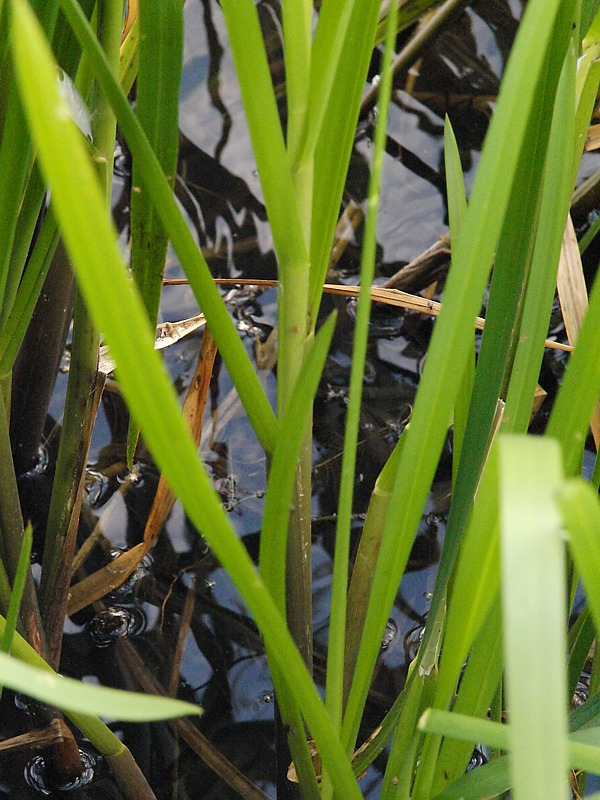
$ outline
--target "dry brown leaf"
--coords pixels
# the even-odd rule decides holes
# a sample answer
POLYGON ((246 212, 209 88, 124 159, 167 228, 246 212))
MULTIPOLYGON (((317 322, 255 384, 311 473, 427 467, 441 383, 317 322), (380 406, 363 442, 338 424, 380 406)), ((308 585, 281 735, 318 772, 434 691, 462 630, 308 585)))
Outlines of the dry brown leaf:
POLYGON ((48 726, 32 730, 20 735, 6 739, 0 742, 0 751, 4 752, 35 749, 44 749, 63 741, 68 737, 72 735, 70 730, 64 721, 58 718, 54 718, 48 726))
POLYGON ((134 571, 147 551, 144 544, 140 543, 124 553, 101 569, 88 576, 70 588, 67 610, 67 614, 71 616, 96 600, 121 586, 134 571))
MULTIPOLYGON (((175 496, 170 490, 162 475, 145 528, 142 542, 124 553, 104 567, 71 587, 67 612, 70 616, 120 586, 134 571, 155 542, 175 502, 175 496)), ((195 370, 183 406, 183 414, 196 445, 199 445, 202 428, 202 421, 217 349, 214 340, 207 328, 204 335, 195 370)))
MULTIPOLYGON (((588 299, 582 264, 572 219, 569 214, 566 225, 559 264, 557 280, 557 286, 560 305, 570 345, 574 346, 582 323, 588 308, 588 299)), ((597 402, 593 412, 590 424, 597 450, 600 442, 600 403, 597 402)))
MULTIPOLYGON (((395 289, 374 286, 371 290, 371 299, 375 302, 402 308, 437 317, 442 307, 441 303, 395 289)), ((266 280, 214 279, 220 285, 248 285, 260 287, 273 287, 278 285, 276 280, 266 280)), ((358 297, 360 286, 324 284, 324 292, 350 297, 358 297)), ((572 351, 572 346, 546 339, 545 348, 566 351, 572 351)), ((187 279, 164 279, 164 285, 188 285, 187 279)), ((485 319, 476 316, 474 323, 474 327, 480 330, 484 329, 485 319)))
POLYGON ((587 152, 599 149, 600 147, 600 124, 593 124, 588 129, 585 146, 585 149, 587 152))

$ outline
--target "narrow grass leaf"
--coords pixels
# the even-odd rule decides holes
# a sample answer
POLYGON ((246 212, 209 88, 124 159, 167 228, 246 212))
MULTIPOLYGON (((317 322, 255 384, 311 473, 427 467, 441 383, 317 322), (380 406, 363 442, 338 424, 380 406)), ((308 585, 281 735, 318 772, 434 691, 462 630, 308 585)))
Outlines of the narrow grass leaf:
MULTIPOLYGON (((488 132, 469 207, 446 286, 442 311, 437 321, 407 434, 371 593, 364 634, 344 726, 344 736, 354 741, 381 637, 425 502, 445 436, 471 343, 471 325, 480 304, 505 211, 509 202, 519 158, 514 145, 526 136, 536 106, 534 99, 550 47, 556 47, 551 57, 563 60, 568 41, 555 45, 554 26, 569 28, 573 3, 531 1, 527 6, 505 74, 496 110, 488 132)), ((440 579, 447 580, 449 572, 440 579)))
MULTIPOLYGON (((136 113, 169 183, 174 189, 179 141, 178 117, 183 45, 183 8, 181 0, 166 0, 157 4, 149 0, 141 0, 139 12, 140 35, 138 71, 136 90, 136 113)), ((152 325, 157 323, 168 239, 158 213, 154 210, 150 194, 140 186, 137 159, 133 159, 130 221, 131 241, 131 269, 152 325)), ((127 445, 127 463, 131 467, 140 430, 130 424, 127 445)))
POLYGON ((178 716, 201 713, 200 707, 189 703, 162 697, 140 694, 86 684, 82 682, 40 670, 6 654, 0 652, 0 681, 7 687, 62 709, 89 714, 99 714, 121 720, 134 721, 148 721, 172 718, 178 716))
POLYGON ((269 588, 281 612, 285 612, 285 589, 286 537, 281 535, 281 531, 287 531, 296 473, 297 463, 311 415, 313 402, 328 352, 335 325, 335 315, 332 315, 320 329, 302 367, 292 399, 280 422, 280 432, 269 471, 261 534, 259 561, 261 575, 269 588))
MULTIPOLYGON (((480 742, 496 749, 513 753, 514 743, 510 734, 510 725, 474 718, 451 712, 430 709, 423 714, 419 723, 420 727, 427 732, 464 739, 474 744, 480 742)), ((585 770, 600 775, 600 747, 576 741, 573 735, 565 739, 568 767, 575 770, 585 770)), ((467 775, 464 783, 468 785, 471 781, 475 781, 480 768, 467 775)), ((444 792, 438 798, 451 796, 444 792)), ((566 771, 564 783, 566 787, 566 771)), ((475 797, 479 795, 466 794, 475 797)), ((511 787, 515 788, 511 780, 511 787)), ((533 794, 529 797, 538 797, 533 794)), ((560 796, 565 797, 566 793, 560 796)))
MULTIPOLYGON (((459 150, 449 117, 446 116, 444 124, 444 159, 448 205, 448 213, 451 241, 456 246, 467 211, 467 201, 459 150)), ((453 414, 453 447, 452 452, 453 474, 453 485, 455 485, 457 476, 468 417, 470 401, 472 394, 475 375, 475 348, 467 359, 465 374, 458 393, 453 414)))
POLYGON ((360 289, 354 334, 348 403, 344 436, 340 487, 337 517, 326 678, 326 705, 337 724, 341 725, 343 709, 345 672, 352 672, 352 666, 345 664, 348 583, 351 525, 358 440, 371 307, 371 288, 375 275, 376 236, 381 184, 392 82, 392 65, 395 31, 396 11, 395 6, 389 16, 380 88, 380 113, 377 121, 368 194, 368 207, 360 269, 360 289))
POLYGON ((513 794, 516 800, 538 798, 562 800, 567 796, 567 725, 565 657, 566 651, 565 619, 566 615, 565 556, 561 518, 554 498, 561 480, 560 447, 550 440, 530 437, 502 436, 499 441, 499 449, 502 589, 505 647, 505 663, 509 718, 508 733, 511 745, 511 767, 513 794))
MULTIPOLYGON (((311 95, 314 99, 317 92, 326 98, 326 88, 330 83, 331 89, 315 147, 315 168, 311 217, 312 221, 310 248, 311 275, 310 280, 310 311, 312 319, 316 320, 322 289, 326 274, 333 237, 354 140, 361 98, 372 53, 379 5, 378 0, 346 0, 342 3, 323 3, 313 45, 313 58, 311 78, 311 95), (351 4, 352 9, 349 17, 344 40, 340 47, 337 60, 329 61, 329 53, 338 51, 337 45, 332 48, 332 41, 338 41, 337 25, 351 4)), ((315 105, 314 117, 311 121, 318 130, 318 110, 315 105)))
POLYGON ((292 176, 277 107, 263 39, 254 3, 250 0, 224 0, 222 7, 226 22, 249 129, 280 269, 308 269, 308 244, 304 239, 292 176))
POLYGON ((590 612, 594 621, 596 632, 600 631, 600 552, 598 546, 598 535, 600 520, 600 507, 597 494, 590 485, 578 478, 568 480, 558 495, 557 500, 563 514, 564 523, 569 535, 569 546, 584 585, 590 612))
POLYGON ((440 664, 440 675, 438 685, 439 707, 448 707, 455 690, 463 664, 473 643, 489 613, 500 587, 500 568, 498 515, 499 511, 497 450, 494 446, 486 466, 461 545, 460 553, 452 583, 446 616, 444 647, 440 664))
POLYGON ((16 629, 20 607, 27 576, 27 573, 30 568, 30 561, 32 542, 32 531, 31 522, 25 527, 11 598, 6 619, 6 624, 0 645, 0 651, 4 653, 10 653, 12 643, 16 629))
MULTIPOLYGON (((499 595, 496 602, 490 612, 474 644, 459 684, 453 709, 455 713, 469 714, 483 719, 487 717, 491 703, 500 683, 503 668, 502 651, 502 634, 500 600, 499 595)), ((472 745, 449 738, 444 738, 435 766, 435 774, 433 782, 433 792, 435 796, 464 773, 467 767, 473 751, 472 745)))
MULTIPOLYGON (((170 185, 174 187, 179 140, 178 117, 179 90, 181 74, 183 35, 182 3, 178 0, 165 0, 157 5, 150 0, 140 0, 140 19, 141 31, 139 53, 139 70, 136 95, 136 113, 170 185)), ((151 197, 140 185, 138 161, 134 157, 133 164, 131 207, 131 261, 132 271, 152 325, 156 325, 167 246, 167 237, 160 219, 154 210, 151 197)))
POLYGON ((534 248, 526 292, 519 340, 512 369, 502 430, 509 432, 524 432, 529 424, 532 405, 544 349, 543 341, 547 333, 555 290, 556 276, 563 233, 573 187, 572 178, 564 168, 564 164, 573 145, 574 130, 573 123, 575 68, 575 52, 572 46, 568 51, 558 88, 544 170, 544 182, 534 248))

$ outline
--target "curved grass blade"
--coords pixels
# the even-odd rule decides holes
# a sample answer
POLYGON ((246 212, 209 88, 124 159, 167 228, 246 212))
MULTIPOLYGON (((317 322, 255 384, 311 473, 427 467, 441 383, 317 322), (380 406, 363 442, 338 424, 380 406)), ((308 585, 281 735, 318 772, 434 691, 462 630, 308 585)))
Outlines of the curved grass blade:
MULTIPOLYGON (((504 724, 439 710, 429 709, 421 718, 419 725, 425 731, 445 736, 451 736, 473 743, 482 742, 499 750, 512 752, 513 745, 510 735, 510 726, 504 724)), ((582 734, 574 734, 566 739, 567 761, 570 768, 576 770, 585 770, 600 775, 600 747, 577 741, 576 736, 582 734)), ((482 766, 465 777, 462 792, 465 786, 477 781, 476 777, 482 766)), ((436 797, 436 799, 456 797, 451 788, 436 797)), ((479 797, 478 794, 468 792, 461 797, 479 797)))
POLYGON ((186 702, 155 696, 90 685, 36 668, 6 654, 0 652, 0 680, 3 685, 66 711, 74 711, 85 714, 96 714, 121 720, 134 721, 147 721, 169 719, 178 716, 202 713, 199 707, 186 702))

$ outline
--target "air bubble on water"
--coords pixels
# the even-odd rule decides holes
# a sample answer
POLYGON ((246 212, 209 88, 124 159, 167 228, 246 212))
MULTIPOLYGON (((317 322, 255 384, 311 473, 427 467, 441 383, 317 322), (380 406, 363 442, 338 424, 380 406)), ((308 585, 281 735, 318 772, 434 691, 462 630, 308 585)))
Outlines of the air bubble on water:
POLYGON ((381 650, 387 650, 396 637, 398 633, 398 628, 397 624, 394 619, 390 618, 387 623, 382 639, 381 646, 381 650))
POLYGON ((94 756, 86 750, 79 749, 83 769, 80 775, 65 784, 56 787, 48 778, 46 765, 44 757, 40 755, 35 756, 26 766, 24 770, 24 778, 27 785, 43 795, 47 796, 57 792, 67 792, 78 789, 91 783, 94 777, 94 768, 96 764, 96 760, 94 756))
POLYGON ((489 749, 485 745, 479 744, 474 749, 467 767, 467 772, 470 772, 476 768, 489 762, 489 749))
POLYGON ((109 487, 109 481, 106 475, 99 471, 87 468, 85 475, 85 489, 88 501, 92 508, 96 508, 104 504, 106 493, 109 487))
MULTIPOLYGON (((117 604, 121 604, 133 601, 137 594, 139 585, 143 579, 150 575, 153 558, 151 554, 146 554, 141 560, 132 573, 121 585, 110 591, 107 595, 111 602, 117 604)), ((109 553, 114 560, 127 551, 114 548, 109 553)))
POLYGON ((416 656, 424 634, 424 625, 418 625, 407 633, 404 638, 404 648, 406 660, 412 663, 416 656))
POLYGON ((271 690, 266 690, 262 692, 261 698, 260 698, 262 703, 266 704, 270 704, 274 702, 274 692, 271 690))
POLYGON ((29 470, 23 473, 21 477, 26 478, 36 477, 45 473, 49 465, 50 459, 49 450, 48 446, 42 444, 38 449, 36 453, 35 461, 29 470))
POLYGON ((104 648, 109 646, 118 639, 139 635, 145 628, 145 618, 141 610, 136 607, 129 608, 120 606, 112 606, 98 613, 87 625, 90 635, 97 647, 104 648))
POLYGON ((62 374, 66 374, 70 371, 71 356, 71 352, 66 348, 62 355, 59 367, 59 372, 62 374))
POLYGON ((119 484, 123 484, 127 483, 136 487, 137 488, 144 487, 144 478, 142 470, 138 464, 134 464, 132 470, 122 475, 117 475, 117 481, 119 484))

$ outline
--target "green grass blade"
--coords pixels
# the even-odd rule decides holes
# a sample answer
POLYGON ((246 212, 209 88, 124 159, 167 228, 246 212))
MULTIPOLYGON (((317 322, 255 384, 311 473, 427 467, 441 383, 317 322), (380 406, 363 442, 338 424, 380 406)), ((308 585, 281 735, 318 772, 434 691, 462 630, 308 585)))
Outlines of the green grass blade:
MULTIPOLYGON (((457 142, 448 116, 446 116, 444 126, 444 161, 445 167, 449 222, 451 241, 457 243, 467 211, 467 202, 461 162, 457 142)), ((453 485, 455 485, 458 471, 467 422, 475 375, 475 353, 474 348, 467 360, 465 374, 458 393, 453 415, 453 437, 452 441, 453 485)))
MULTIPOLYGON (((151 0, 140 0, 140 26, 139 69, 136 96, 136 113, 170 185, 174 187, 179 141, 178 118, 179 89, 182 65, 183 21, 181 0, 165 0, 157 4, 151 0)), ((134 157, 133 164, 131 206, 131 261, 132 271, 152 324, 156 324, 167 248, 167 237, 160 219, 154 210, 151 197, 140 186, 138 161, 134 157)))
POLYGON ((280 269, 308 269, 307 245, 300 222, 300 211, 297 206, 296 193, 286 150, 262 35, 254 3, 250 0, 226 0, 222 4, 244 105, 247 123, 249 128, 280 269))
POLYGON ((477 798, 485 798, 489 800, 496 797, 500 797, 510 788, 509 761, 508 756, 503 756, 494 759, 490 762, 479 767, 471 772, 460 777, 449 787, 436 796, 436 800, 464 800, 468 797, 477 798))
POLYGON ((486 619, 499 590, 500 582, 499 533, 498 523, 499 503, 497 486, 498 476, 497 454, 494 448, 488 461, 461 545, 460 555, 453 578, 447 609, 443 651, 440 664, 440 675, 438 683, 438 696, 442 704, 436 707, 448 707, 454 693, 463 664, 474 641, 486 619))
POLYGON ((321 328, 305 360, 290 404, 280 422, 280 433, 274 452, 269 472, 261 535, 259 561, 261 575, 275 600, 281 612, 285 613, 285 571, 287 539, 281 535, 281 531, 287 531, 296 475, 297 462, 311 416, 313 402, 329 348, 335 325, 335 315, 332 315, 321 328))
MULTIPOLYGON (((483 719, 487 717, 491 701, 500 683, 503 665, 502 654, 502 629, 500 615, 499 596, 498 601, 490 613, 474 645, 459 685, 453 711, 479 717, 483 719)), ((472 754, 472 744, 460 742, 447 737, 443 742, 436 763, 433 790, 435 796, 464 773, 472 754)))
POLYGON ((53 66, 48 48, 25 0, 13 0, 12 7, 16 22, 11 41, 22 98, 39 152, 43 171, 52 188, 54 208, 86 302, 101 327, 119 367, 118 376, 125 397, 153 455, 173 491, 179 496, 192 522, 198 527, 238 588, 266 640, 277 670, 283 673, 323 758, 325 767, 347 798, 361 797, 344 750, 309 675, 268 590, 255 569, 244 546, 232 528, 200 461, 179 410, 176 396, 153 345, 154 338, 139 296, 129 281, 116 244, 115 234, 103 212, 103 199, 85 148, 52 81, 53 66))
POLYGON ((41 701, 65 710, 86 714, 99 714, 121 720, 134 721, 151 721, 201 713, 201 708, 189 703, 168 698, 130 692, 91 685, 42 670, 24 663, 19 660, 0 652, 0 680, 3 685, 41 701))
MULTIPOLYGON (((474 744, 480 742, 500 750, 511 751, 514 746, 510 733, 510 725, 503 724, 429 708, 421 718, 419 725, 427 732, 464 739, 474 744)), ((575 770, 584 770, 600 774, 600 747, 577 741, 575 734, 565 739, 568 766, 575 770)), ((467 775, 463 785, 470 785, 471 781, 475 782, 480 768, 467 775)), ((448 798, 455 795, 444 792, 438 798, 448 798)), ((549 796, 532 794, 529 798, 549 796)), ((478 797, 479 795, 469 793, 463 796, 478 797)), ((561 800, 567 796, 565 791, 561 796, 561 800)), ((566 771, 565 778, 564 785, 566 785, 566 771)))
POLYGON ((59 240, 57 224, 52 212, 49 208, 32 251, 14 303, 0 338, 0 375, 8 375, 13 367, 32 315, 59 240))
MULTIPOLYGON (((308 287, 309 267, 307 234, 303 222, 308 215, 290 168, 256 7, 252 0, 226 0, 221 4, 226 21, 247 121, 250 132, 278 262, 279 292, 278 322, 278 412, 283 413, 289 403, 302 361, 309 326, 308 313, 308 287)), ((308 185, 309 199, 312 191, 308 185)))
MULTIPOLYGON (((498 398, 505 400, 520 333, 524 301, 523 287, 528 278, 535 237, 550 126, 562 61, 568 42, 568 36, 558 24, 554 34, 560 44, 550 43, 551 52, 557 51, 557 56, 548 57, 542 69, 534 99, 528 134, 522 141, 509 203, 504 213, 491 281, 484 333, 481 342, 473 391, 458 474, 446 534, 448 545, 457 538, 464 526, 476 488, 494 427, 498 398)), ((558 224, 561 230, 565 221, 561 217, 558 224)))
POLYGON ((61 8, 91 63, 95 76, 114 109, 120 127, 135 158, 144 165, 142 178, 184 269, 196 298, 200 304, 254 429, 265 450, 270 451, 274 445, 276 422, 274 415, 238 334, 231 320, 210 272, 174 199, 173 194, 148 141, 125 96, 117 83, 85 17, 75 0, 59 0, 61 8))
POLYGON ((370 500, 355 559, 348 591, 345 660, 345 678, 344 697, 348 696, 356 662, 367 608, 365 600, 370 594, 385 524, 388 517, 393 487, 406 434, 403 432, 377 479, 370 500))
POLYGON ((600 631, 600 552, 598 546, 598 534, 600 519, 600 508, 597 495, 589 485, 579 478, 574 478, 565 484, 558 496, 558 502, 563 514, 564 522, 569 534, 570 549, 582 579, 596 631, 600 631))
POLYGON ((396 15, 395 6, 389 16, 380 89, 380 111, 377 123, 368 196, 368 206, 360 270, 360 287, 352 353, 347 415, 344 436, 340 486, 337 515, 326 676, 326 705, 337 724, 341 724, 344 698, 344 673, 352 670, 351 666, 345 664, 348 580, 350 551, 350 541, 358 440, 371 307, 371 288, 375 275, 376 234, 381 182, 392 81, 392 65, 396 15))
MULTIPOLYGON (((311 265, 310 288, 310 311, 312 320, 316 320, 323 285, 325 278, 352 147, 354 140, 360 101, 374 42, 375 29, 379 4, 378 0, 357 1, 345 0, 353 3, 352 14, 348 24, 346 36, 334 72, 325 74, 331 67, 328 63, 328 51, 332 48, 331 41, 337 39, 336 26, 341 16, 339 3, 323 3, 313 45, 313 67, 311 77, 311 95, 331 81, 333 87, 315 148, 315 164, 319 165, 314 176, 310 257, 311 265)), ((318 115, 315 111, 314 125, 318 127, 318 115)))
POLYGON ((573 147, 575 132, 573 122, 575 99, 575 52, 572 46, 568 52, 558 90, 552 122, 544 172, 544 183, 531 268, 527 286, 521 329, 506 400, 503 429, 508 432, 525 432, 529 423, 534 395, 544 350, 544 340, 546 336, 554 297, 559 256, 573 187, 573 178, 563 166, 573 147))
POLYGON ((6 619, 6 624, 0 645, 0 651, 9 654, 16 630, 19 612, 27 577, 27 573, 30 568, 30 559, 32 543, 32 531, 31 522, 25 528, 11 597, 6 619))
MULTIPOLYGON (((141 0, 139 9, 140 39, 137 83, 136 88, 136 113, 169 183, 174 189, 179 143, 178 117, 183 45, 183 8, 181 0, 168 0, 157 4, 149 0, 141 0)), ((158 213, 154 210, 151 197, 140 185, 138 164, 135 158, 133 164, 130 220, 131 242, 131 268, 152 325, 157 324, 168 240, 158 213)), ((130 423, 127 444, 127 462, 131 469, 140 430, 130 423)))
MULTIPOLYGON (((472 341, 472 320, 478 311, 506 209, 511 199, 519 157, 515 143, 524 140, 537 107, 535 100, 538 84, 545 69, 548 50, 554 44, 554 27, 570 30, 573 4, 546 0, 532 0, 527 6, 505 74, 495 114, 490 125, 467 214, 453 258, 453 266, 446 285, 442 310, 436 323, 405 443, 368 609, 364 635, 344 727, 348 740, 354 740, 381 637, 411 546, 398 545, 414 537, 443 443, 472 341)), ((568 42, 566 38, 551 56, 562 63, 568 42)), ((449 554, 441 581, 447 581, 454 558, 449 554)))
POLYGON ((510 742, 512 787, 514 800, 538 798, 564 800, 567 794, 567 693, 565 664, 566 644, 565 624, 566 606, 565 557, 561 518, 554 498, 562 478, 559 446, 550 440, 528 437, 502 436, 499 441, 500 497, 502 584, 506 682, 509 717, 508 734, 510 742))
POLYGON ((299 2, 282 4, 284 40, 287 111, 286 142, 292 168, 296 172, 297 162, 296 155, 301 145, 304 126, 308 115, 312 49, 313 5, 310 1, 303 0, 299 2))
MULTIPOLYGON (((457 688, 466 658, 477 636, 485 637, 485 633, 480 633, 483 625, 490 622, 491 616, 498 626, 498 614, 489 613, 497 599, 500 582, 498 507, 498 475, 497 452, 494 447, 486 465, 471 515, 462 541, 460 555, 452 582, 451 592, 447 606, 443 647, 439 667, 439 675, 433 704, 435 708, 449 709, 457 688)), ((427 736, 421 757, 414 789, 414 797, 420 799, 431 795, 435 772, 439 773, 437 762, 441 739, 427 736)), ((425 656, 420 661, 421 668, 425 667, 425 656)), ((481 676, 479 683, 481 689, 485 680, 481 676)), ((481 653, 480 660, 485 661, 485 653, 481 653)), ((497 679, 491 693, 496 689, 497 679)))

